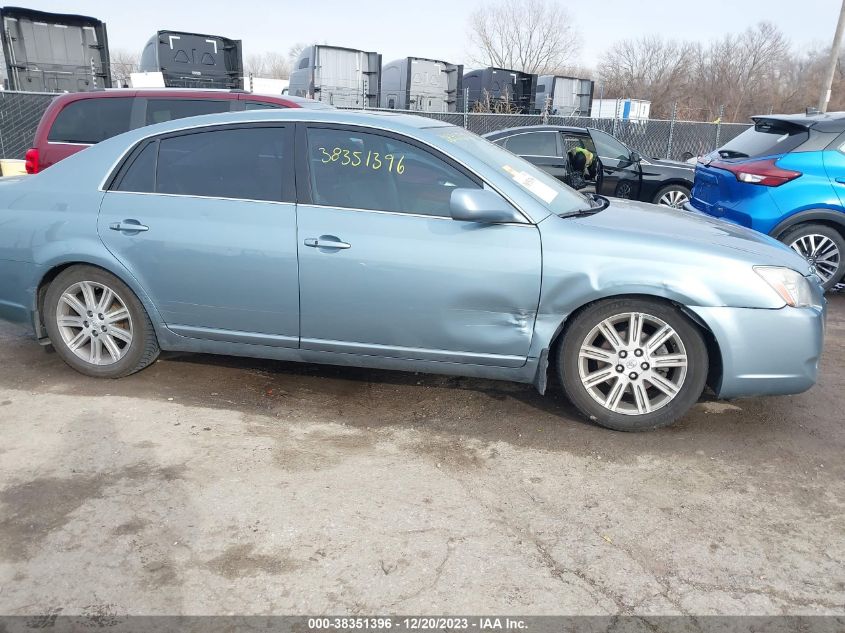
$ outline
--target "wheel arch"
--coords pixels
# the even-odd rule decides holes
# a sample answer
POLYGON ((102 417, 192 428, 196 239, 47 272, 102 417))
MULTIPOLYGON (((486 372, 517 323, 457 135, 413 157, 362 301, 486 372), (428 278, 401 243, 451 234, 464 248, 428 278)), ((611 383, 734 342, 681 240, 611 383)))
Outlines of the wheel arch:
POLYGON ((116 263, 96 257, 84 256, 74 256, 50 262, 42 266, 44 270, 37 282, 34 295, 34 308, 33 324, 36 336, 41 342, 45 342, 47 338, 42 316, 45 296, 50 285, 63 271, 74 266, 91 266, 102 270, 116 277, 130 288, 142 304, 157 331, 162 322, 159 314, 152 301, 128 270, 116 263))
POLYGON ((593 298, 580 305, 560 321, 545 350, 547 361, 538 367, 538 376, 535 380, 535 385, 543 394, 548 380, 548 372, 553 368, 558 366, 557 361, 563 339, 572 323, 578 315, 593 305, 602 302, 623 299, 633 299, 653 301, 676 308, 698 328, 704 338, 708 353, 708 372, 707 385, 716 390, 721 382, 723 367, 723 356, 718 340, 709 325, 695 313, 678 300, 663 296, 644 293, 620 293, 593 298))
POLYGON ((811 209, 796 213, 784 219, 779 223, 770 231, 769 235, 774 238, 780 240, 787 232, 800 225, 808 223, 821 224, 832 228, 838 232, 845 238, 845 212, 841 212, 827 209, 811 209))

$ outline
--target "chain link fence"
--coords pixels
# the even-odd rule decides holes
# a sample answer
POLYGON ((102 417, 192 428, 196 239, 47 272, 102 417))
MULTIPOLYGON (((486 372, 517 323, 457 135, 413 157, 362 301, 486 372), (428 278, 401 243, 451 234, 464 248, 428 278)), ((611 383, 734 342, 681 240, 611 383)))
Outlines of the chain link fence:
POLYGON ((37 126, 45 110, 56 94, 47 93, 5 91, 0 90, 0 158, 13 159, 23 159, 27 149, 32 147, 37 126))
MULTIPOLYGON (((665 120, 647 120, 641 121, 573 116, 477 113, 442 113, 411 111, 410 114, 439 120, 465 128, 480 135, 508 128, 537 125, 548 125, 595 128, 613 135, 625 144, 647 157, 682 160, 705 154, 723 145, 749 127, 748 125, 665 120)), ((383 109, 367 109, 379 111, 383 109)), ((382 110, 392 112, 397 110, 382 110)))
MULTIPOLYGON (((448 113, 414 111, 408 113, 442 121, 465 128, 480 135, 507 128, 545 124, 552 125, 595 128, 611 134, 633 149, 648 157, 682 160, 704 154, 724 144, 749 127, 744 124, 728 124, 665 120, 650 120, 640 121, 574 116, 569 117, 546 115, 503 114, 454 112, 448 113)), ((0 91, 0 158, 23 158, 27 149, 32 146, 36 128, 45 109, 56 94, 50 93, 0 91)))

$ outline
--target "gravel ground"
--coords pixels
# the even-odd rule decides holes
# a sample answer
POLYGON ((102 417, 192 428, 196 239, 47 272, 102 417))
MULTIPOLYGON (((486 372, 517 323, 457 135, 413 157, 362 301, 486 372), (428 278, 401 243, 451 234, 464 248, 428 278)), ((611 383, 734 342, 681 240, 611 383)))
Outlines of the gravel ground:
POLYGON ((128 614, 487 613, 538 614, 845 614, 845 428, 845 295, 832 296, 820 384, 804 395, 730 402, 703 401, 674 428, 643 434, 616 434, 580 420, 558 390, 541 398, 530 385, 195 355, 168 355, 144 372, 119 381, 99 381, 78 375, 15 326, 0 326, 0 614, 79 614, 103 617, 128 614))

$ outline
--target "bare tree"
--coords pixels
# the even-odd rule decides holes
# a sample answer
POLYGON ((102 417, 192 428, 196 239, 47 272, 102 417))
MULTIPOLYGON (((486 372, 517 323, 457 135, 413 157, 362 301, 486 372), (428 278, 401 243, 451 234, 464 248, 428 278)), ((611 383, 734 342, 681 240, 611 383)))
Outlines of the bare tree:
POLYGON ((738 34, 729 34, 708 43, 668 41, 657 35, 617 42, 603 57, 598 69, 605 97, 626 97, 652 100, 652 116, 668 117, 677 104, 679 117, 704 120, 745 121, 751 114, 766 113, 782 106, 794 107, 808 81, 802 76, 813 72, 815 56, 800 58, 791 52, 788 40, 773 24, 763 22, 738 34))
POLYGON ((633 40, 625 40, 618 42, 604 55, 598 68, 605 98, 631 98, 648 99, 652 102, 651 111, 653 116, 669 116, 674 102, 680 99, 686 91, 690 80, 689 75, 696 49, 694 44, 663 40, 660 36, 648 36, 633 40))
POLYGON ((123 49, 112 49, 110 52, 110 66, 113 86, 118 87, 123 87, 129 85, 131 73, 139 71, 140 65, 140 57, 137 53, 133 53, 123 49))
POLYGON ((248 56, 245 61, 244 68, 247 75, 251 74, 256 77, 270 78, 275 79, 287 79, 290 75, 290 65, 287 58, 282 54, 274 52, 268 52, 259 54, 252 54, 248 56))
POLYGON ((471 56, 476 63, 539 74, 556 73, 577 58, 579 37, 571 17, 561 4, 552 0, 501 0, 480 7, 471 14, 469 24, 469 36, 474 48, 471 56))

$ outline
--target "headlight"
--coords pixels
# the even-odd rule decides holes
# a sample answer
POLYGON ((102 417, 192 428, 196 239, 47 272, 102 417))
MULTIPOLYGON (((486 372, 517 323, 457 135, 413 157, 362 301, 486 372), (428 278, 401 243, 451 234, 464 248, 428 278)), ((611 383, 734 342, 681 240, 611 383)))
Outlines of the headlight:
POLYGON ((780 267, 757 266, 753 268, 768 284, 790 307, 801 307, 813 305, 814 301, 813 292, 809 281, 798 272, 788 268, 780 267))

